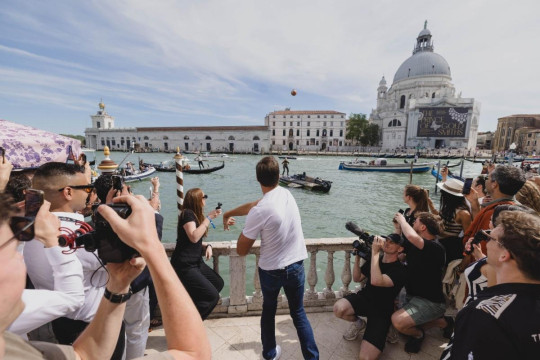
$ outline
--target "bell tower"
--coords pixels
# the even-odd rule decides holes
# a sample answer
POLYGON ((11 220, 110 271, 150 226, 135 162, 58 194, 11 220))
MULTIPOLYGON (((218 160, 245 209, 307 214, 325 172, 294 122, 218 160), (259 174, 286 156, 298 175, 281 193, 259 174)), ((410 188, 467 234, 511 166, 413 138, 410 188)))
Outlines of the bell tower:
POLYGON ((388 89, 386 85, 387 84, 384 75, 380 81, 379 86, 377 89, 377 108, 380 108, 386 98, 387 91, 388 89))
POLYGON ((92 123, 92 128, 97 129, 113 129, 114 127, 114 117, 110 116, 106 111, 105 109, 105 105, 102 100, 101 100, 99 104, 98 103, 99 109, 95 115, 91 115, 92 123))

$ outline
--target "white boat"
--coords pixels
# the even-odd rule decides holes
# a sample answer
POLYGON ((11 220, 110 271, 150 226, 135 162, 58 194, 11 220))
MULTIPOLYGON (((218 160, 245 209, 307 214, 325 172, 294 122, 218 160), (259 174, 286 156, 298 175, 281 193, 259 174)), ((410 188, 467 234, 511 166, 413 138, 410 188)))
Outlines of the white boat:
POLYGON ((429 171, 433 165, 432 163, 414 163, 392 164, 388 163, 386 159, 382 158, 381 159, 377 159, 368 163, 364 161, 359 161, 349 162, 341 161, 338 169, 341 170, 360 171, 371 172, 382 172, 405 173, 410 173, 412 168, 412 173, 420 173, 429 171))
POLYGON ((156 171, 157 170, 153 167, 148 167, 143 171, 137 171, 133 174, 125 175, 121 174, 125 183, 137 181, 140 181, 146 178, 150 178, 156 171))

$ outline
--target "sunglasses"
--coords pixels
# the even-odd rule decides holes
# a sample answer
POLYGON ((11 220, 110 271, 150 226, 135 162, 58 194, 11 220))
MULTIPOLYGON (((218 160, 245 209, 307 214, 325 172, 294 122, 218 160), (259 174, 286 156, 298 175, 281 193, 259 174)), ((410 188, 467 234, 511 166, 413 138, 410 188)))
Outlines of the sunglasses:
POLYGON ((504 247, 504 244, 498 240, 494 237, 490 235, 491 231, 492 230, 482 230, 483 235, 487 237, 487 241, 491 241, 491 240, 497 243, 499 246, 504 247))
POLYGON ((2 248, 15 239, 19 241, 29 241, 34 239, 34 229, 35 217, 29 217, 13 216, 10 220, 10 228, 14 235, 3 244, 0 248, 2 248))
POLYGON ((90 194, 94 188, 94 185, 92 184, 87 184, 89 185, 84 185, 66 186, 58 190, 59 192, 64 190, 66 188, 79 189, 83 190, 88 194, 90 194))
POLYGON ((204 199, 207 199, 208 197, 208 195, 206 194, 205 195, 204 194, 202 198, 204 199))

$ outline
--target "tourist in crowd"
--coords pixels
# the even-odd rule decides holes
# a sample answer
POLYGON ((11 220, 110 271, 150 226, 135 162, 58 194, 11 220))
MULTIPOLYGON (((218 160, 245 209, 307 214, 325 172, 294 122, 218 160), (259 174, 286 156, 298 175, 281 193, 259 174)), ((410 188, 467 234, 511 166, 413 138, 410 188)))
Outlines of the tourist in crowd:
POLYGON ((493 267, 497 284, 486 289, 478 294, 478 298, 467 305, 457 315, 454 335, 441 356, 443 360, 465 359, 538 359, 540 355, 540 346, 538 326, 540 322, 540 313, 538 307, 540 300, 540 268, 537 263, 540 258, 540 217, 518 211, 511 212, 505 211, 500 214, 495 227, 488 236, 487 249, 487 263, 493 267))
POLYGON ((25 174, 19 173, 12 173, 6 186, 5 192, 11 195, 15 202, 20 202, 25 200, 25 194, 27 189, 31 188, 31 181, 25 174))
MULTIPOLYGON (((125 336, 125 359, 130 360, 144 355, 148 336, 148 330, 150 326, 150 294, 149 287, 152 281, 148 268, 145 268, 141 274, 132 282, 131 287, 132 294, 130 298, 127 302, 124 318, 125 336)), ((129 195, 128 187, 124 183, 121 191, 117 191, 113 186, 113 180, 111 175, 101 175, 94 183, 96 192, 101 203, 106 204, 112 203, 114 198, 121 195, 129 195)), ((154 215, 158 238, 162 239, 163 218, 157 211, 154 215)))
POLYGON ((186 193, 181 212, 178 219, 177 232, 177 243, 171 258, 171 263, 181 281, 190 295, 203 320, 207 318, 219 301, 219 294, 225 284, 220 275, 207 265, 202 258, 203 253, 206 260, 212 258, 212 247, 210 243, 202 241, 207 236, 209 227, 214 219, 221 215, 222 209, 213 209, 205 217, 204 210, 208 196, 199 188, 192 188, 186 193))
POLYGON ((462 193, 463 187, 463 182, 454 178, 450 178, 443 182, 437 183, 437 185, 441 191, 440 204, 440 209, 436 210, 430 198, 429 201, 429 206, 432 213, 441 217, 442 221, 441 233, 439 235, 439 241, 444 247, 446 251, 446 263, 463 257, 463 246, 462 235, 471 223, 472 219, 464 197, 462 193))
POLYGON ((378 236, 373 240, 370 257, 360 268, 360 256, 356 253, 353 271, 353 281, 360 282, 367 278, 366 286, 361 291, 346 296, 335 303, 333 310, 336 317, 352 322, 351 326, 343 336, 345 340, 351 341, 356 339, 365 328, 365 333, 362 340, 359 357, 361 359, 377 359, 383 351, 391 321, 391 316, 394 311, 394 300, 405 283, 406 275, 406 269, 398 259, 398 255, 403 251, 403 238, 398 234, 391 234, 383 238, 378 236), (365 322, 360 316, 367 317, 367 328, 365 322))
MULTIPOLYGON (((472 244, 473 239, 469 239, 465 245, 465 250, 471 250, 476 261, 468 266, 464 271, 468 292, 468 294, 464 302, 464 306, 466 306, 468 302, 475 300, 480 292, 487 287, 492 286, 496 284, 495 273, 493 267, 487 263, 487 258, 478 244, 472 244)), ((519 211, 531 214, 537 214, 534 210, 522 205, 512 205, 505 204, 495 207, 492 218, 489 224, 489 229, 484 234, 486 237, 494 227, 501 212, 506 211, 519 211)))
MULTIPOLYGON (((472 223, 465 231, 463 241, 466 242, 480 230, 484 230, 489 228, 489 224, 495 207, 504 204, 514 204, 513 196, 521 189, 525 182, 525 177, 522 171, 518 168, 508 165, 499 165, 496 167, 490 166, 491 171, 486 178, 486 190, 492 201, 479 210, 478 194, 473 188, 470 193, 464 196, 469 200, 471 207, 471 213, 473 217, 472 223)), ((459 270, 462 272, 472 261, 472 256, 466 255, 463 260, 459 270)), ((485 242, 481 242, 482 253, 486 252, 485 242)))
POLYGON ((491 201, 491 197, 487 194, 486 187, 486 176, 484 175, 480 175, 473 179, 472 187, 478 194, 478 201, 481 206, 491 201))
POLYGON ((444 329, 443 336, 450 338, 453 328, 453 318, 444 316, 446 309, 445 299, 442 289, 442 276, 445 263, 445 250, 435 239, 440 232, 440 223, 436 216, 426 212, 416 214, 416 219, 412 227, 408 223, 403 214, 397 213, 394 218, 407 240, 404 245, 406 256, 408 277, 405 286, 407 294, 406 301, 403 307, 392 315, 392 323, 399 332, 411 336, 405 345, 405 350, 409 353, 419 353, 425 335, 424 331, 432 327, 438 327, 444 329))
POLYGON ((429 211, 428 199, 428 195, 426 190, 419 186, 410 184, 405 186, 403 197, 403 201, 409 206, 405 210, 403 214, 408 223, 412 226, 414 222, 416 217, 416 213, 429 211))
MULTIPOLYGON (((24 231, 18 231, 13 222, 16 209, 6 194, 0 194, 0 330, 2 338, 0 342, 0 358, 11 359, 44 359, 48 360, 67 359, 109 359, 113 353, 124 314, 125 302, 129 297, 129 285, 145 266, 145 259, 155 280, 158 297, 161 300, 165 331, 169 350, 164 353, 152 354, 140 359, 150 360, 167 359, 211 359, 211 348, 202 323, 191 300, 169 264, 166 253, 156 234, 157 232, 153 222, 153 210, 144 197, 125 196, 116 201, 127 202, 133 212, 127 219, 122 219, 110 208, 103 206, 98 210, 111 225, 116 233, 130 246, 135 248, 144 258, 137 258, 117 264, 106 264, 110 277, 106 287, 111 296, 96 299, 99 305, 96 315, 90 326, 74 342, 73 347, 41 342, 27 342, 18 336, 6 330, 12 322, 24 309, 22 296, 26 273, 20 255, 17 251, 17 240, 25 240, 24 231)), ((34 231, 45 242, 53 242, 58 236, 58 222, 51 221, 45 204, 39 211, 34 224, 34 231)))
POLYGON ((238 239, 237 252, 240 256, 246 256, 257 238, 261 236, 260 256, 258 264, 259 278, 263 295, 263 306, 261 318, 261 337, 263 348, 262 355, 264 359, 279 359, 281 355, 281 346, 276 344, 275 329, 275 317, 280 289, 284 288, 289 306, 289 311, 298 335, 304 359, 319 359, 319 351, 315 342, 313 331, 305 312, 303 304, 305 275, 303 261, 308 256, 302 229, 300 214, 295 199, 288 190, 278 186, 279 178, 279 164, 274 157, 266 156, 258 162, 256 168, 256 176, 263 194, 262 198, 253 202, 247 203, 225 213, 223 220, 225 230, 229 229, 229 224, 234 221, 233 216, 247 216, 244 228, 238 239))
POLYGON ((515 197, 518 202, 532 209, 540 215, 540 189, 532 180, 527 180, 525 183, 517 193, 515 197))
MULTIPOLYGON (((94 187, 89 181, 85 168, 78 165, 55 162, 51 162, 40 166, 37 170, 32 181, 34 188, 44 191, 44 198, 51 203, 51 212, 58 216, 61 222, 61 227, 66 232, 71 232, 78 229, 85 218, 79 212, 85 208, 88 196, 94 187)), ((72 344, 88 325, 95 315, 101 298, 108 280, 108 273, 94 254, 86 251, 76 251, 75 253, 82 265, 85 300, 83 305, 76 311, 53 321, 52 325, 56 339, 61 344, 72 344)), ((51 266, 46 260, 42 243, 35 241, 26 242, 23 254, 30 280, 36 289, 54 290, 54 283, 51 266)), ((121 359, 124 351, 124 333, 123 328, 118 340, 117 347, 113 356, 114 359, 121 359)))

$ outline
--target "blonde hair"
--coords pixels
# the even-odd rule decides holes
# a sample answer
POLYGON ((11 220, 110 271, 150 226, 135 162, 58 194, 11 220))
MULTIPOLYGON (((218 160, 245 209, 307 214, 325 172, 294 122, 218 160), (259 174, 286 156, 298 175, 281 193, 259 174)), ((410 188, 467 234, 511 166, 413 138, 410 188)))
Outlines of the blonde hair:
POLYGON ((530 180, 525 182, 521 189, 517 192, 515 196, 518 201, 522 204, 532 209, 538 213, 540 213, 540 190, 536 184, 530 180))

